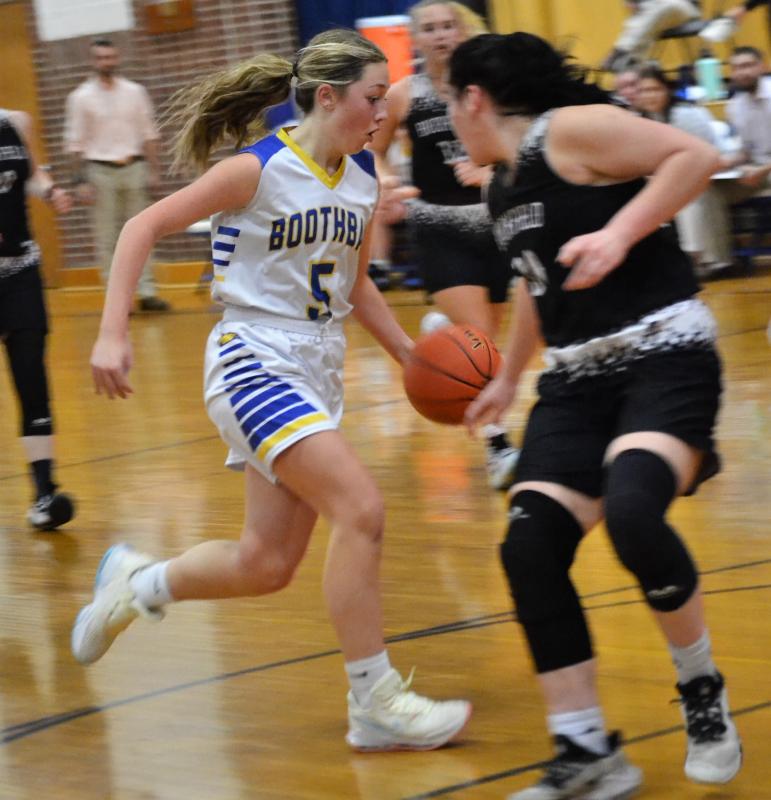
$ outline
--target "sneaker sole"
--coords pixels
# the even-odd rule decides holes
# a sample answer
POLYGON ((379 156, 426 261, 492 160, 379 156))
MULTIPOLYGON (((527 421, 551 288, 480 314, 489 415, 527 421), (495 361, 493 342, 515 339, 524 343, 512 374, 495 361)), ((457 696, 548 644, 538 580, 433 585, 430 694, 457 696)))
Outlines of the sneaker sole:
POLYGON ((737 761, 732 766, 732 772, 726 777, 716 780, 717 779, 710 780, 701 778, 689 773, 686 767, 685 774, 690 780, 701 785, 723 785, 728 783, 736 777, 742 766, 743 762, 743 749, 740 745, 740 749, 737 761))
POLYGON ((426 744, 397 743, 385 745, 376 745, 368 746, 356 744, 349 739, 349 735, 346 736, 346 742, 355 752, 364 753, 393 752, 416 751, 429 751, 438 749, 449 743, 464 732, 468 724, 473 713, 473 707, 470 703, 468 709, 465 719, 459 727, 437 742, 426 744))
POLYGON ((93 604, 84 607, 79 613, 73 627, 71 646, 72 653, 78 662, 84 665, 88 665, 96 662, 107 652, 118 635, 129 626, 135 617, 129 616, 118 622, 110 623, 110 618, 118 604, 116 603, 108 614, 103 630, 103 646, 99 648, 96 652, 86 657, 79 656, 75 641, 75 634, 82 617, 90 609, 93 604))

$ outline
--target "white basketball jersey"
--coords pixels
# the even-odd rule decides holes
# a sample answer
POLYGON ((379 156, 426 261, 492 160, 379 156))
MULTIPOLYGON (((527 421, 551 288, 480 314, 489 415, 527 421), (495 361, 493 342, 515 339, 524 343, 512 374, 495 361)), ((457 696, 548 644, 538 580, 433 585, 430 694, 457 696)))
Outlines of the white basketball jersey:
POLYGON ((212 246, 214 273, 211 296, 229 306, 243 307, 282 318, 300 320, 340 320, 350 312, 349 296, 357 275, 359 249, 377 198, 377 183, 372 153, 365 151, 343 158, 339 170, 331 177, 303 151, 282 128, 276 135, 268 136, 243 151, 252 153, 261 160, 262 172, 258 189, 248 206, 236 212, 221 212, 212 218, 212 246))

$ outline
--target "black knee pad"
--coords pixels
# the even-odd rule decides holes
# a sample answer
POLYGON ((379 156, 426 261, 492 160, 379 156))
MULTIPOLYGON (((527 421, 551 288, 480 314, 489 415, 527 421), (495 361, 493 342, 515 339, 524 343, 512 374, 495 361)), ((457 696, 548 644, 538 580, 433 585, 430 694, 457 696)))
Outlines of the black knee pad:
POLYGON ((607 474, 605 497, 606 526, 618 556, 626 568, 635 575, 650 606, 659 611, 674 611, 686 603, 696 588, 698 580, 694 564, 683 542, 664 519, 668 507, 676 493, 676 479, 671 467, 658 455, 642 449, 630 449, 621 453, 612 463, 607 474))
POLYGON ((511 500, 507 536, 500 548, 500 555, 520 622, 525 632, 537 671, 542 673, 579 663, 592 657, 591 641, 579 600, 568 574, 583 532, 573 515, 558 502, 537 491, 526 490, 517 493, 511 500))
POLYGON ((5 343, 21 411, 21 436, 44 436, 51 435, 53 431, 45 366, 45 331, 37 329, 26 329, 10 332, 5 343))

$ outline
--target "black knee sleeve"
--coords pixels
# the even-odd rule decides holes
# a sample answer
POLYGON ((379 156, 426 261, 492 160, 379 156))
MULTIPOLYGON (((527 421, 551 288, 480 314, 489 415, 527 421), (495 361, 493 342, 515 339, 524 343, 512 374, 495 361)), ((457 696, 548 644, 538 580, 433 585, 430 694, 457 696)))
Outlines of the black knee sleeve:
POLYGON ((45 330, 26 330, 12 331, 8 336, 5 343, 21 410, 21 436, 36 436, 51 435, 53 431, 45 366, 45 330))
POLYGON ((591 640, 577 594, 568 574, 583 532, 573 515, 558 502, 537 491, 526 490, 517 493, 511 500, 510 521, 506 538, 500 548, 500 554, 520 622, 526 635, 537 671, 543 673, 585 661, 592 657, 591 640))
POLYGON ((692 595, 698 582, 695 566, 682 540, 665 521, 665 513, 676 493, 676 479, 670 466, 656 454, 640 449, 623 450, 608 469, 605 496, 606 526, 618 556, 626 568, 635 575, 650 606, 659 611, 674 611, 681 607, 692 595))

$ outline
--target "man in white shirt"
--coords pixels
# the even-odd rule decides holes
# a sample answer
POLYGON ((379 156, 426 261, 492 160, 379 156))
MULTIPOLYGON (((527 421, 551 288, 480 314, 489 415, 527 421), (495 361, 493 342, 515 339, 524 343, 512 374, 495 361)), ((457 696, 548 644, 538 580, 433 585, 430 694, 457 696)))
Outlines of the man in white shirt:
POLYGON ((765 76, 766 66, 763 54, 754 47, 744 46, 735 48, 730 58, 731 82, 736 94, 727 102, 726 117, 741 141, 742 148, 734 155, 724 158, 724 167, 739 174, 737 178, 714 180, 713 184, 718 198, 725 208, 721 217, 727 221, 716 229, 716 235, 724 240, 726 248, 730 246, 731 233, 728 224, 730 206, 747 200, 758 195, 771 194, 771 77, 765 76))
MULTIPOLYGON (((94 74, 78 86, 67 98, 65 139, 67 151, 73 156, 75 190, 80 200, 91 205, 93 229, 104 280, 108 277, 112 256, 121 228, 126 221, 150 204, 149 189, 157 189, 159 172, 157 147, 158 133, 154 120, 152 103, 144 87, 117 74, 120 60, 119 51, 109 39, 97 39, 90 45, 94 74)), ((138 287, 139 309, 146 311, 166 311, 170 305, 158 296, 149 260, 145 265, 138 287)))
POLYGON ((760 51, 752 47, 740 47, 735 49, 730 59, 732 84, 737 92, 727 104, 727 118, 741 139, 743 163, 746 164, 744 185, 760 187, 771 170, 771 77, 765 75, 766 69, 765 59, 760 51))

